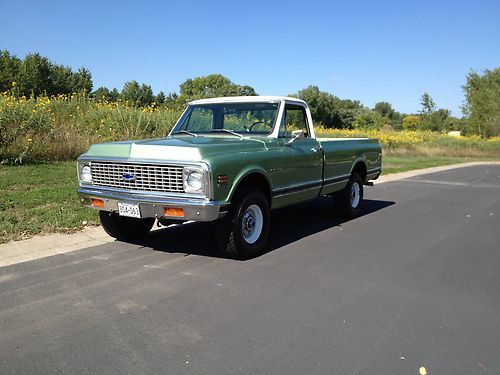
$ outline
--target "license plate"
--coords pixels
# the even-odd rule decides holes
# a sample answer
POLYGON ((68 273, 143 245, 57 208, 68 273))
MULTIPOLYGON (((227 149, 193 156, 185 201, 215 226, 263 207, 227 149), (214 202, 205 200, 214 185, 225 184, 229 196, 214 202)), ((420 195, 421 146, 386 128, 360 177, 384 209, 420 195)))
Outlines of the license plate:
POLYGON ((140 209, 139 210, 139 205, 118 202, 118 212, 120 216, 124 216, 137 218, 141 218, 140 209))

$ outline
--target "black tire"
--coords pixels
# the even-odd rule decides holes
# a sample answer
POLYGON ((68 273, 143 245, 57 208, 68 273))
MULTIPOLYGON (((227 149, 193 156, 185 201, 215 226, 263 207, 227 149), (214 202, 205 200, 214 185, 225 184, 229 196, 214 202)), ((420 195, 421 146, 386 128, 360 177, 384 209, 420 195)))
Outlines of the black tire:
POLYGON ((269 236, 270 228, 270 213, 269 202, 260 190, 253 188, 242 188, 236 195, 234 199, 230 210, 226 216, 215 223, 215 231, 219 247, 225 255, 232 258, 241 260, 253 258, 260 254, 266 245, 269 236))
POLYGON ((355 218, 359 216, 361 212, 363 203, 363 180, 357 172, 353 172, 346 187, 342 190, 334 194, 334 200, 337 211, 340 216, 346 218, 351 219, 355 218))
POLYGON ((145 237, 151 229, 155 221, 155 218, 144 218, 142 219, 119 216, 117 213, 105 211, 100 211, 99 214, 101 223, 107 234, 119 240, 130 241, 138 240, 145 237))

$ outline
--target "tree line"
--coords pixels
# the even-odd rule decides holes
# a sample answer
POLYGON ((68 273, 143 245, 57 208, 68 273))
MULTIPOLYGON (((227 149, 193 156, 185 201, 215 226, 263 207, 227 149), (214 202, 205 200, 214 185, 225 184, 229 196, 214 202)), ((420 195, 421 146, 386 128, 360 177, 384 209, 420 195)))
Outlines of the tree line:
MULTIPOLYGON (((470 72, 463 87, 465 98, 462 110, 464 115, 462 118, 453 117, 448 109, 439 108, 428 93, 423 93, 420 103, 421 107, 420 112, 411 114, 400 113, 388 102, 377 102, 373 108, 366 107, 359 100, 341 99, 312 85, 291 95, 305 100, 311 109, 314 120, 327 128, 371 129, 392 128, 396 130, 428 130, 442 132, 458 130, 466 134, 477 134, 485 137, 500 136, 500 67, 493 70, 486 70, 482 73, 470 72)), ((177 109, 184 107, 188 101, 203 98, 223 96, 258 95, 251 86, 234 84, 229 78, 216 74, 188 79, 179 86, 179 91, 167 94, 161 91, 155 95, 150 85, 133 80, 126 82, 120 91, 115 88, 99 87, 94 90, 91 72, 83 67, 74 72, 70 67, 57 64, 37 53, 28 54, 23 60, 3 49, 0 53, 0 92, 10 92, 19 96, 34 97, 45 95, 69 94, 75 92, 82 92, 98 100, 114 101, 121 100, 138 107, 156 106, 177 109)))

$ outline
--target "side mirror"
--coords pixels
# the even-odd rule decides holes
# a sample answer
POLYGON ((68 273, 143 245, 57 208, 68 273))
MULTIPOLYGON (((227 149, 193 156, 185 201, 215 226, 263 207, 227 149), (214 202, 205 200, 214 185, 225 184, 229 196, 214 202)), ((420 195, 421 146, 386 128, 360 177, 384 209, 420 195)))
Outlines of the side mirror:
POLYGON ((294 130, 296 131, 292 131, 292 139, 291 139, 284 144, 288 146, 289 146, 293 144, 297 139, 301 139, 304 138, 304 131, 302 130, 294 130))

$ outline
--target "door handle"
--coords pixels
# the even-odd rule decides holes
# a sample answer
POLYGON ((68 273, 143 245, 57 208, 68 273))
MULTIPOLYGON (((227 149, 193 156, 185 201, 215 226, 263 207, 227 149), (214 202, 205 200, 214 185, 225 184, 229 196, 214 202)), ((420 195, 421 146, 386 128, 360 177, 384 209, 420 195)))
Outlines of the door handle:
POLYGON ((316 145, 314 148, 313 146, 310 150, 314 152, 318 152, 319 150, 319 149, 316 145))

